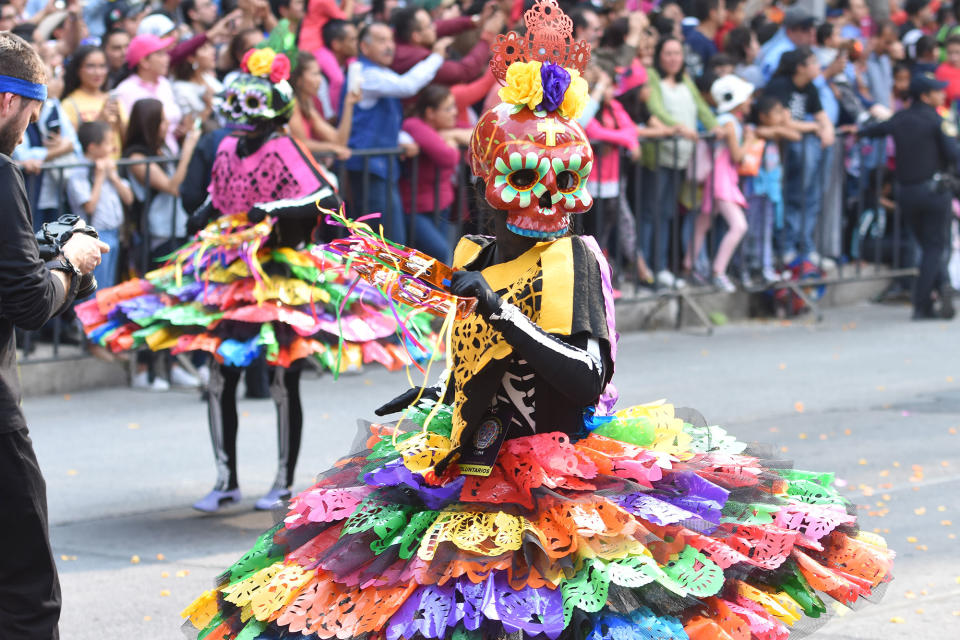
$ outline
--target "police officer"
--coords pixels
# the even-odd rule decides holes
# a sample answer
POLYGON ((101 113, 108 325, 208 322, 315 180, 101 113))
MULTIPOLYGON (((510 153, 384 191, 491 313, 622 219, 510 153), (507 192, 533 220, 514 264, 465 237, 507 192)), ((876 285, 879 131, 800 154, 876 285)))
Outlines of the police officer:
POLYGON ((957 165, 958 155, 955 126, 936 112, 944 103, 947 83, 936 80, 931 74, 918 74, 910 82, 911 105, 886 121, 865 127, 857 135, 868 137, 893 136, 896 147, 896 180, 899 206, 913 230, 921 249, 921 263, 913 294, 913 320, 952 318, 954 313, 947 270, 948 220, 951 198, 948 186, 948 171, 957 165), (939 314, 934 312, 933 293, 936 289, 940 301, 939 314))

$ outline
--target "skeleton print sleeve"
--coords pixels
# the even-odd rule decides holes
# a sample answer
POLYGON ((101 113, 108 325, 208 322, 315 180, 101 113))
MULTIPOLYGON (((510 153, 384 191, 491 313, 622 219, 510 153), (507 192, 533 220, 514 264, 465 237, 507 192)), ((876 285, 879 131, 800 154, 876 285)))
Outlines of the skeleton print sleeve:
POLYGON ((604 374, 605 360, 600 341, 593 337, 573 341, 582 343, 583 347, 566 342, 546 332, 530 320, 514 305, 504 302, 489 318, 490 322, 544 380, 575 403, 584 406, 593 404, 601 394, 606 379, 604 374))

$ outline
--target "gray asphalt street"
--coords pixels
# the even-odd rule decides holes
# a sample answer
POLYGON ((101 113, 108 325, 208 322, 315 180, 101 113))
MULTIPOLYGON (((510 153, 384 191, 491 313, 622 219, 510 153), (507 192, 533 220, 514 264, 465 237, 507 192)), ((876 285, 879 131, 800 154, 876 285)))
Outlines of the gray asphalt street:
MULTIPOLYGON (((841 608, 815 638, 838 640, 889 638, 960 639, 960 386, 960 322, 912 324, 904 307, 863 306, 831 310, 822 324, 769 322, 720 327, 713 337, 667 332, 623 335, 615 379, 623 406, 664 397, 681 406, 693 406, 746 441, 774 441, 803 468, 836 471, 848 494, 860 507, 863 528, 882 533, 898 554, 895 579, 881 604, 852 612, 841 608)), ((61 573, 64 601, 61 636, 64 640, 181 639, 179 611, 212 583, 214 576, 248 548, 258 534, 272 523, 270 514, 252 511, 253 501, 270 487, 274 470, 275 432, 272 402, 242 400, 239 451, 243 504, 220 515, 204 516, 188 506, 212 487, 214 473, 203 405, 194 392, 155 393, 113 389, 73 395, 29 398, 23 403, 48 486, 53 541, 61 573)), ((296 487, 305 489, 314 473, 327 467, 352 444, 358 418, 373 418, 372 409, 408 386, 404 374, 371 369, 333 383, 330 378, 309 378, 302 384, 307 419, 296 487)))

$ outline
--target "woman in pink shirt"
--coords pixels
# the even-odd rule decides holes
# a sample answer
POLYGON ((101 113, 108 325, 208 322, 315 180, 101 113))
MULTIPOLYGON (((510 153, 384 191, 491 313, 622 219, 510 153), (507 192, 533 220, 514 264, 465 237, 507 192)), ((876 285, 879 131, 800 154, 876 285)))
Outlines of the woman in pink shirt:
POLYGON ((402 127, 414 140, 420 148, 420 153, 405 169, 399 185, 404 211, 410 212, 410 245, 446 263, 451 259, 451 245, 448 232, 450 209, 454 200, 454 172, 460 162, 461 148, 469 143, 470 129, 457 128, 458 106, 450 88, 442 85, 428 85, 418 96, 413 116, 404 121, 402 127), (412 162, 417 162, 416 183, 412 180, 412 162))
POLYGON ((169 49, 173 43, 173 37, 162 38, 149 34, 140 34, 131 41, 126 53, 127 67, 132 70, 132 74, 120 83, 114 91, 124 111, 130 113, 134 105, 139 99, 152 98, 159 100, 163 107, 163 116, 170 125, 164 141, 169 150, 175 154, 179 151, 178 139, 184 136, 193 123, 184 121, 182 111, 175 97, 171 82, 166 77, 169 71, 170 63, 169 49))

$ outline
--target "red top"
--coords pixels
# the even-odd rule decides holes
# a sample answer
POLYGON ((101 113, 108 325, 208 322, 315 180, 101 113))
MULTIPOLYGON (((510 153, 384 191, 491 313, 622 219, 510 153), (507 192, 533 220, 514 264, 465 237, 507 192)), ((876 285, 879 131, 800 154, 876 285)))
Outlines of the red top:
POLYGON ((321 31, 326 22, 331 19, 347 19, 346 15, 340 8, 335 0, 308 0, 306 13, 301 24, 297 48, 302 51, 312 51, 323 46, 321 31))
MULTIPOLYGON (((481 38, 468 54, 459 60, 446 60, 439 69, 432 82, 448 86, 474 80, 483 72, 489 60, 490 51, 488 40, 481 38)), ((396 72, 402 74, 430 55, 431 51, 423 46, 398 42, 391 69, 396 72)), ((436 20, 436 29, 438 38, 457 34, 475 28, 470 17, 460 17, 447 20, 436 20)))
POLYGON ((935 74, 936 79, 949 83, 945 89, 948 104, 960 99, 960 68, 953 67, 945 63, 941 63, 937 68, 935 74))
POLYGON ((451 206, 454 200, 454 186, 452 180, 453 173, 460 161, 460 151, 448 145, 436 130, 420 118, 410 117, 403 122, 402 129, 411 135, 421 149, 418 158, 416 202, 412 201, 412 186, 408 171, 404 173, 399 185, 404 211, 408 213, 428 213, 451 206))

